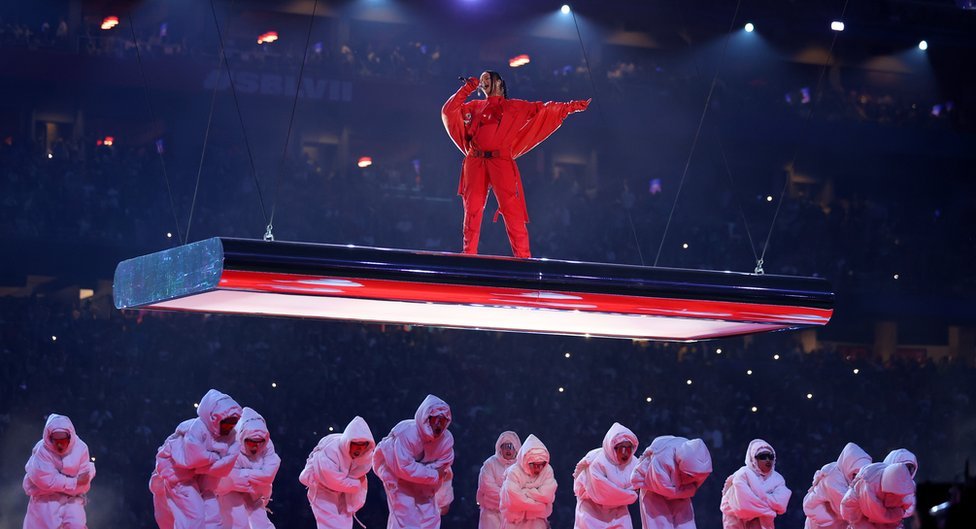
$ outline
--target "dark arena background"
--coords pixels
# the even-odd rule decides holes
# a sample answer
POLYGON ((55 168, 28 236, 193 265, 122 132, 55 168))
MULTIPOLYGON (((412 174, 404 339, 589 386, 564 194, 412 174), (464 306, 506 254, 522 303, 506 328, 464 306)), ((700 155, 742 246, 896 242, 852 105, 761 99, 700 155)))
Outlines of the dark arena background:
MULTIPOLYGON (((50 412, 70 415, 98 465, 87 509, 90 528, 155 528, 148 482, 156 449, 212 386, 265 415, 281 462, 270 517, 280 529, 316 526, 298 475, 316 441, 361 414, 378 441, 431 392, 451 404, 456 445, 455 500, 442 525, 448 529, 477 527, 477 472, 503 429, 537 435, 549 447, 558 487, 552 527, 572 527, 572 471, 616 420, 637 433, 641 451, 658 434, 703 438, 711 452, 715 469, 693 501, 699 528, 721 528, 720 495, 724 478, 741 466, 750 439, 769 440, 793 497, 777 527, 803 527, 802 499, 816 471, 853 440, 879 461, 894 447, 918 454, 918 513, 905 527, 973 528, 976 437, 976 9, 970 0, 582 0, 563 12, 558 2, 517 0, 145 0, 10 0, 0 13, 0 529, 21 528, 28 501, 21 486, 25 464, 50 412), (533 257, 751 273, 761 257, 765 273, 827 278, 836 294, 834 317, 826 327, 688 343, 525 334, 322 320, 115 310, 112 300, 113 269, 125 259, 216 236, 262 239, 271 216, 276 240, 453 252, 461 248, 460 154, 445 132, 438 112, 460 82, 485 70, 501 72, 511 97, 533 101, 593 99, 592 104, 519 162, 527 196, 533 257)), ((484 219, 481 253, 507 256, 511 250, 491 198, 484 219)), ((359 517, 368 528, 384 527, 387 510, 380 481, 371 474, 369 497, 359 517)))

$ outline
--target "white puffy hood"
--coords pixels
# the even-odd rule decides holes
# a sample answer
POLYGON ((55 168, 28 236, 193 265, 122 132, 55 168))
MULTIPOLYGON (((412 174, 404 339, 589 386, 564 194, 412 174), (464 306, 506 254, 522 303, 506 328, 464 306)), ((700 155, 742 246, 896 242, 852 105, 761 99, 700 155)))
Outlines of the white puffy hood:
POLYGON ((708 450, 704 442, 700 439, 686 440, 676 447, 675 454, 675 458, 677 466, 680 471, 697 478, 710 475, 712 471, 712 461, 708 450))
POLYGON ((536 436, 530 435, 520 449, 516 457, 516 461, 520 469, 526 474, 530 476, 532 475, 529 464, 543 462, 548 463, 550 460, 550 455, 548 450, 544 444, 536 436))
POLYGON ((908 464, 912 479, 914 479, 918 469, 917 457, 910 451, 906 449, 897 449, 890 452, 885 458, 883 462, 887 464, 900 463, 904 463, 908 464))
POLYGON ((857 473, 865 466, 872 463, 870 455, 855 443, 849 441, 842 451, 837 461, 837 467, 843 474, 848 483, 852 482, 857 473))
POLYGON ((220 422, 229 417, 235 416, 240 417, 243 412, 239 404, 229 396, 215 389, 210 389, 201 400, 197 409, 197 415, 207 427, 208 431, 215 437, 220 437, 220 422))
POLYGON ((761 476, 767 475, 759 469, 755 456, 764 451, 768 451, 774 455, 773 466, 768 474, 775 472, 775 461, 776 452, 769 443, 761 439, 755 439, 748 445, 745 461, 745 465, 757 474, 761 476))
MULTIPOLYGON (((617 457, 614 447, 619 444, 628 441, 633 445, 633 453, 637 455, 638 441, 637 436, 628 428, 620 424, 615 422, 608 431, 603 440, 603 448, 606 458, 613 464, 618 466, 622 464, 617 457)), ((634 461, 632 457, 627 463, 634 461)))
POLYGON ((244 441, 248 439, 262 439, 266 441, 256 455, 260 457, 275 453, 274 446, 270 438, 270 434, 265 419, 257 412, 253 409, 248 407, 244 407, 239 421, 236 426, 237 434, 237 439, 241 446, 241 451, 247 455, 246 449, 244 441))
POLYGON ((414 419, 423 439, 427 441, 434 439, 434 435, 428 419, 434 416, 444 416, 448 422, 447 427, 449 427, 452 419, 450 407, 445 401, 433 395, 428 395, 418 408, 415 414, 414 419))

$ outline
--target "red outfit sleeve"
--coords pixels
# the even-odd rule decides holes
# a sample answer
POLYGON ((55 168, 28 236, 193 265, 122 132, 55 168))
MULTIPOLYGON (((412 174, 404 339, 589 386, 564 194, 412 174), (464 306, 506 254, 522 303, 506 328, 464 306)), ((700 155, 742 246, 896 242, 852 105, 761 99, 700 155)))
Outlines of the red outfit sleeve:
POLYGON ((585 110, 588 105, 588 101, 554 102, 543 103, 511 100, 511 108, 518 113, 518 119, 526 123, 518 129, 512 149, 512 158, 515 159, 527 153, 547 138, 560 127, 564 119, 571 113, 585 110))
POLYGON ((441 115, 443 123, 447 132, 455 144, 463 154, 467 154, 465 136, 464 114, 466 105, 465 100, 478 88, 478 80, 474 78, 469 78, 467 82, 459 88, 457 92, 449 98, 442 108, 441 115))

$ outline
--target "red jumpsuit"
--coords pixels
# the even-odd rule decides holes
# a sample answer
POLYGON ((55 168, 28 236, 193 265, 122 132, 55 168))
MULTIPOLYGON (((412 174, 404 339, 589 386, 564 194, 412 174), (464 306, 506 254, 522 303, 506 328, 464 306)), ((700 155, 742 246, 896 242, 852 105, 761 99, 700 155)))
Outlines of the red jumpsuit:
POLYGON ((481 224, 489 187, 493 189, 514 255, 520 258, 531 257, 526 226, 528 218, 522 183, 515 160, 532 149, 555 131, 569 114, 585 110, 590 101, 554 102, 531 102, 495 96, 482 100, 464 102, 478 87, 478 80, 472 77, 442 107, 442 120, 450 137, 465 156, 458 193, 462 198, 464 212, 463 229, 463 253, 477 254, 481 224))

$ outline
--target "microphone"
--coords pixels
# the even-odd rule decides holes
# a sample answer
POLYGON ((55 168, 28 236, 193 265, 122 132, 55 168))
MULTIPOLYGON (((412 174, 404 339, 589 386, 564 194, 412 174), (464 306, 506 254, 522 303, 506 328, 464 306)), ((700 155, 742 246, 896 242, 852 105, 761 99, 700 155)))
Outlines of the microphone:
POLYGON ((458 76, 458 80, 463 83, 466 83, 467 81, 467 79, 462 76, 458 76))

